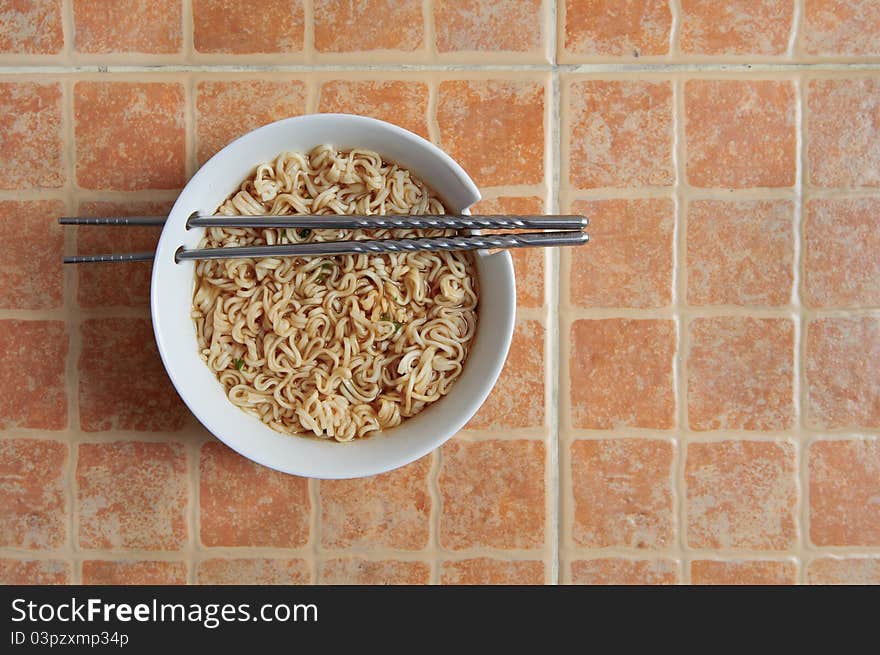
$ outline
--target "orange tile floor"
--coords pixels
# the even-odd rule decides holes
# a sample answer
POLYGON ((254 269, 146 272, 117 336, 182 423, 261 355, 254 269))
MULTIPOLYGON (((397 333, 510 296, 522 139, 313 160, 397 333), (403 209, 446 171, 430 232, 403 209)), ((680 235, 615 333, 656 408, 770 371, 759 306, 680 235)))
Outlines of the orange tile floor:
POLYGON ((260 3, 207 0, 133 0, 115 3, 80 0, 0 0, 0 516, 0 582, 82 583, 880 583, 880 3, 869 0, 266 0, 260 3), (61 230, 55 216, 164 212, 198 166, 231 139, 275 118, 320 111, 357 112, 393 121, 440 144, 468 170, 483 190, 485 212, 579 212, 591 217, 592 244, 576 251, 517 251, 518 321, 510 356, 496 390, 463 432, 438 451, 401 470, 369 479, 319 482, 279 474, 241 458, 207 434, 180 403, 160 364, 148 319, 149 265, 61 267, 61 254, 149 249, 157 237, 151 228, 61 230))

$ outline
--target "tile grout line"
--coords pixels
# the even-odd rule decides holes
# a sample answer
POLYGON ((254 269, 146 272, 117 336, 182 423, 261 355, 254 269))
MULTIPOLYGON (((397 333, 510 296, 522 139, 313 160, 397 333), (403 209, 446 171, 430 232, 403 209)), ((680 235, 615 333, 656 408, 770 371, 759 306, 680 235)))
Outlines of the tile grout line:
MULTIPOLYGON (((363 559, 369 561, 397 560, 424 562, 433 557, 441 564, 445 561, 454 562, 482 558, 520 562, 541 562, 542 550, 538 548, 507 548, 495 546, 476 546, 459 550, 445 550, 435 551, 429 548, 413 550, 407 550, 388 547, 379 548, 361 547, 322 549, 323 557, 327 559, 363 559)), ((194 556, 197 563, 213 559, 229 560, 258 558, 276 560, 301 559, 308 563, 313 551, 311 544, 301 547, 242 546, 221 546, 200 548, 194 556)), ((184 549, 168 550, 93 548, 83 548, 78 551, 78 559, 93 559, 113 561, 170 561, 187 563, 184 549)), ((32 550, 14 547, 0 548, 0 556, 23 560, 71 559, 70 550, 65 547, 50 549, 32 550)), ((669 555, 665 550, 651 551, 621 548, 579 549, 592 554, 619 554, 642 559, 669 555)), ((770 559, 788 556, 784 551, 720 551, 706 550, 707 555, 716 554, 725 557, 747 556, 751 553, 764 553, 770 559)), ((876 550, 869 547, 829 547, 828 552, 832 554, 854 554, 868 557, 877 556, 876 550)))
POLYGON ((181 7, 181 16, 182 42, 181 44, 183 60, 188 63, 193 61, 194 49, 194 12, 192 4, 192 0, 183 0, 181 7))
POLYGON ((807 387, 805 376, 806 352, 806 318, 803 310, 804 258, 804 208, 805 204, 804 193, 805 179, 807 174, 806 147, 806 122, 807 118, 806 89, 809 80, 803 77, 795 80, 796 101, 796 185, 798 192, 796 197, 792 239, 793 245, 793 281, 792 290, 793 300, 798 308, 795 329, 793 384, 796 422, 794 427, 799 433, 797 441, 797 473, 796 477, 798 489, 797 500, 798 504, 796 516, 799 526, 797 553, 799 561, 798 582, 804 585, 807 581, 807 559, 805 555, 809 544, 809 487, 808 452, 811 439, 806 429, 808 401, 806 397, 807 387))
POLYGON ((305 86, 304 112, 306 115, 311 114, 319 113, 321 93, 325 81, 313 75, 309 75, 306 79, 302 81, 305 86))
MULTIPOLYGON (((555 328, 557 335, 557 351, 555 376, 557 388, 556 406, 557 468, 557 575, 559 584, 571 584, 570 573, 574 550, 570 542, 572 523, 569 507, 573 505, 573 487, 570 468, 571 436, 570 367, 570 345, 572 318, 566 310, 570 292, 571 258, 569 253, 559 250, 555 260, 557 270, 555 279, 556 285, 555 307, 551 306, 551 311, 555 311, 555 328)), ((569 173, 568 168, 570 132, 568 122, 568 79, 557 74, 557 138, 555 200, 558 211, 569 211, 572 199, 569 190, 569 173)), ((557 25, 564 19, 558 18, 557 25)))
POLYGON ((428 548, 434 555, 430 559, 430 575, 429 584, 436 585, 440 583, 440 570, 441 566, 440 557, 441 550, 439 534, 440 528, 440 517, 442 509, 442 496, 440 490, 439 480, 442 454, 442 445, 431 454, 432 459, 428 473, 428 492, 431 503, 431 508, 429 514, 428 539, 428 548))
POLYGON ((310 573, 313 584, 318 584, 320 573, 322 548, 321 543, 321 510, 320 487, 320 480, 313 478, 307 478, 307 484, 308 494, 310 502, 309 526, 310 528, 310 542, 308 546, 311 557, 310 568, 310 573))
POLYGON ((314 28, 315 24, 314 15, 315 11, 314 0, 302 0, 304 25, 303 36, 303 55, 305 64, 312 66, 316 55, 315 42, 315 33, 314 28))
POLYGON ((427 123, 428 137, 430 141, 439 147, 442 147, 441 142, 441 133, 438 116, 439 94, 439 84, 437 79, 432 76, 427 80, 428 92, 428 97, 426 110, 427 112, 427 123))
POLYGON ((686 183, 686 153, 684 81, 677 78, 672 80, 673 89, 673 141, 672 156, 674 171, 673 199, 675 216, 672 249, 673 258, 672 275, 672 303, 676 334, 676 351, 673 374, 677 434, 673 439, 674 444, 672 489, 673 509, 673 522, 676 538, 681 584, 690 584, 690 564, 687 547, 685 462, 687 453, 687 439, 686 434, 688 427, 687 398, 687 384, 685 366, 685 358, 688 346, 686 317, 682 312, 686 297, 686 201, 683 194, 683 188, 686 183))
MULTIPOLYGON (((771 307, 722 305, 710 306, 692 306, 684 305, 677 309, 674 305, 658 308, 630 308, 569 306, 565 308, 566 313, 577 319, 629 318, 656 319, 673 319, 678 311, 690 318, 736 317, 774 318, 789 318, 800 311, 807 318, 826 318, 854 316, 880 317, 880 307, 867 307, 849 308, 841 307, 817 309, 801 308, 795 304, 771 307)), ((688 203, 685 197, 684 204, 688 203)))
MULTIPOLYGON (((688 200, 723 200, 727 201, 796 200, 797 190, 793 185, 789 187, 723 188, 688 187, 682 190, 682 195, 688 200)), ((675 188, 671 185, 664 187, 640 187, 620 188, 608 187, 585 189, 573 189, 571 193, 574 199, 591 201, 609 199, 647 199, 672 197, 675 188)), ((811 188, 805 184, 805 193, 811 197, 836 199, 859 198, 867 196, 876 196, 878 191, 877 187, 823 188, 811 188)), ((494 187, 494 189, 523 188, 528 190, 528 186, 522 187, 494 187)))
POLYGON ((787 49, 787 56, 793 60, 801 56, 803 25, 805 18, 805 9, 804 0, 795 0, 793 7, 792 28, 787 49))
POLYGON ((682 24, 682 10, 680 0, 669 0, 669 5, 671 13, 671 21, 669 39, 669 49, 668 56, 671 58, 677 58, 682 56, 680 45, 682 24))
MULTIPOLYGON (((81 201, 132 201, 167 200, 172 201, 177 198, 179 192, 175 190, 148 190, 130 191, 75 189, 77 199, 81 201)), ((53 189, 44 189, 40 188, 16 190, 0 190, 0 200, 63 200, 68 198, 65 186, 53 189)), ((71 85, 74 86, 74 80, 70 79, 71 85)), ((72 180, 70 186, 75 186, 72 180)))
MULTIPOLYGON (((303 559, 307 561, 312 552, 311 545, 293 548, 261 546, 216 546, 198 550, 195 560, 222 559, 261 558, 274 560, 303 559)), ((78 550, 77 559, 117 561, 155 561, 186 562, 184 550, 159 550, 112 548, 84 548, 78 550)), ((424 561, 435 554, 430 549, 410 550, 390 548, 351 547, 347 548, 324 549, 323 554, 329 558, 357 558, 373 561, 396 559, 407 561, 424 561)), ((442 551, 443 558, 448 561, 460 561, 478 558, 489 558, 522 562, 540 561, 541 549, 490 547, 472 547, 454 551, 442 551)), ((676 548, 646 549, 619 546, 601 547, 576 547, 572 548, 573 555, 589 559, 608 557, 621 557, 634 560, 675 559, 680 555, 676 548)), ((767 550, 752 548, 693 548, 690 554, 695 559, 718 559, 725 560, 750 559, 768 561, 785 561, 796 559, 797 555, 790 550, 767 550)), ((69 547, 36 550, 7 546, 0 550, 0 556, 21 560, 71 559, 69 547)), ((853 558, 879 558, 880 548, 874 546, 822 546, 816 555, 853 558)))
MULTIPOLYGON (((559 317, 558 310, 560 248, 553 248, 543 254, 547 269, 545 273, 546 337, 549 356, 545 373, 548 389, 547 408, 550 416, 548 466, 551 473, 550 484, 550 504, 551 510, 549 535, 551 541, 550 584, 559 585, 560 553, 560 475, 559 398, 560 388, 558 375, 560 351, 559 317)), ((550 213, 559 213, 560 161, 561 128, 560 123, 560 78, 556 67, 557 57, 555 47, 550 58, 554 68, 551 77, 548 147, 545 159, 549 159, 550 183, 549 195, 550 213)), ((555 45, 557 38, 557 4, 551 1, 548 8, 549 20, 544 21, 548 26, 547 40, 555 45)))
MULTIPOLYGON (((216 559, 224 560, 243 559, 263 559, 278 560, 301 559, 308 563, 312 552, 311 545, 293 548, 260 546, 225 546, 209 547, 196 551, 195 563, 216 559)), ((184 549, 173 550, 117 549, 88 548, 79 550, 79 559, 117 561, 133 561, 188 562, 184 549)), ((389 559, 420 562, 438 555, 429 549, 409 550, 390 548, 345 548, 323 549, 324 556, 328 559, 363 559, 369 561, 381 561, 389 559)), ((443 552, 444 559, 450 561, 461 561, 478 558, 484 558, 522 562, 540 561, 541 550, 527 549, 507 549, 499 547, 473 547, 457 551, 443 552)), ((71 559, 69 548, 63 547, 50 549, 30 550, 26 548, 6 547, 0 549, 0 557, 21 560, 34 560, 71 559)), ((864 553, 864 547, 856 552, 864 553)))
MULTIPOLYGON (((68 405, 67 446, 69 452, 65 478, 65 494, 69 503, 67 516, 68 540, 71 558, 71 582, 78 585, 82 582, 81 563, 78 553, 78 524, 76 471, 79 453, 76 437, 70 438, 80 430, 79 385, 78 361, 82 350, 81 317, 77 310, 78 300, 78 270, 66 266, 63 270, 64 293, 63 298, 64 321, 68 339, 68 351, 65 369, 65 382, 68 405)), ((76 167, 74 137, 74 80, 62 80, 62 138, 65 146, 64 151, 65 182, 64 189, 66 211, 75 212, 78 208, 75 187, 76 167)), ((77 248, 77 233, 75 229, 62 227, 65 252, 74 253, 77 248)))
MULTIPOLYGON (((689 551, 688 556, 690 560, 711 559, 715 558, 723 561, 734 560, 785 561, 795 559, 797 555, 790 550, 765 550, 754 548, 694 548, 689 551)), ((631 547, 611 546, 613 547, 577 547, 573 549, 575 555, 581 555, 587 558, 620 557, 635 560, 646 560, 669 559, 676 560, 681 564, 685 564, 681 557, 681 552, 677 547, 654 549, 642 549, 631 547)), ((871 550, 861 547, 851 547, 849 551, 834 551, 838 553, 864 553, 871 550)), ((685 570, 689 570, 689 566, 684 566, 685 570)))
MULTIPOLYGON (((458 434, 463 441, 474 442, 505 440, 545 441, 549 438, 549 431, 546 425, 541 427, 513 428, 509 429, 497 428, 473 429, 462 430, 458 434)), ((91 432, 84 439, 91 443, 110 443, 121 440, 131 440, 155 443, 178 443, 186 427, 179 431, 161 432, 126 430, 106 430, 91 432)), ((73 430, 47 430, 36 428, 11 428, 7 430, 0 430, 0 441, 10 439, 32 439, 36 441, 57 438, 73 432, 73 430)))
MULTIPOLYGON (((855 436, 863 436, 869 438, 880 438, 880 429, 840 428, 833 430, 805 429, 800 431, 790 430, 756 431, 748 430, 726 430, 722 429, 689 433, 689 439, 694 443, 713 443, 735 440, 747 440, 777 442, 783 438, 796 439, 802 434, 807 438, 820 438, 833 441, 850 439, 855 436)), ((475 443, 490 441, 546 441, 550 436, 550 431, 545 427, 536 428, 467 430, 459 433, 459 437, 464 441, 475 443)), ((616 438, 675 438, 678 431, 673 429, 625 427, 613 430, 598 428, 593 429, 581 428, 570 429, 570 439, 586 441, 607 438, 610 434, 616 438)), ((109 430, 98 432, 90 432, 82 439, 90 443, 109 443, 128 440, 149 443, 180 443, 181 434, 173 432, 154 432, 127 430, 109 430)), ((54 440, 65 437, 74 430, 45 430, 34 428, 20 428, 0 431, 0 441, 13 439, 54 440)), ((560 432, 564 431, 560 420, 560 432)))
POLYGON ((632 77, 641 74, 661 77, 678 74, 711 75, 721 73, 757 78, 767 75, 779 75, 814 71, 859 73, 880 71, 880 61, 836 61, 832 59, 812 62, 749 62, 742 59, 670 63, 661 61, 635 64, 610 61, 577 64, 523 63, 504 64, 500 63, 474 64, 450 63, 383 63, 361 64, 317 63, 308 62, 277 64, 249 61, 247 56, 238 54, 239 64, 211 63, 168 63, 142 64, 120 63, 49 63, 41 65, 30 64, 0 63, 0 75, 119 74, 240 73, 316 73, 326 75, 336 73, 425 73, 472 74, 515 73, 524 75, 556 72, 584 75, 601 75, 605 78, 632 77))
POLYGON ((433 4, 432 0, 423 0, 422 5, 422 15, 424 40, 423 49, 426 62, 437 62, 438 58, 438 51, 436 39, 436 27, 433 12, 433 4))
MULTIPOLYGON (((853 429, 842 428, 834 432, 823 430, 747 430, 741 429, 733 430, 719 429, 708 431, 687 431, 688 440, 692 443, 717 443, 727 441, 743 440, 777 442, 781 439, 797 439, 802 433, 808 437, 820 437, 835 440, 841 440, 853 437, 853 429)), ((613 436, 623 438, 650 438, 655 435, 659 438, 675 438, 679 431, 672 429, 666 429, 636 428, 628 427, 613 431, 613 436)), ((588 441, 605 438, 609 435, 609 430, 600 428, 591 429, 577 428, 572 431, 572 439, 588 441)), ((880 437, 880 430, 875 429, 869 430, 858 429, 857 434, 872 437, 880 437)))
MULTIPOLYGON (((200 491, 200 459, 202 442, 194 439, 187 439, 184 444, 184 450, 187 468, 187 496, 186 517, 188 528, 186 544, 183 551, 186 561, 187 584, 198 584, 198 552, 201 544, 200 525, 201 506, 200 491)), ((185 170, 187 180, 198 170, 199 165, 197 153, 196 117, 196 80, 194 75, 188 74, 182 80, 184 91, 184 122, 185 170)), ((184 29, 184 46, 187 58, 192 55, 192 30, 184 29)), ((192 19, 191 2, 187 0, 182 8, 184 25, 192 19)))
POLYGON ((202 443, 194 439, 187 439, 183 445, 187 469, 186 483, 187 489, 187 497, 186 516, 188 527, 187 541, 182 553, 185 557, 187 572, 187 584, 198 584, 197 569, 197 556, 200 545, 200 526, 199 522, 200 512, 200 455, 202 443))
POLYGON ((184 93, 184 153, 185 175, 188 181, 198 169, 196 137, 196 83, 193 75, 187 75, 181 80, 184 93))
POLYGON ((558 72, 558 55, 557 44, 559 31, 558 27, 559 15, 562 11, 557 0, 541 0, 541 14, 540 39, 539 50, 541 55, 542 61, 548 63, 552 68, 554 72, 558 72))
POLYGON ((72 4, 73 0, 61 0, 61 22, 63 43, 61 52, 62 58, 66 65, 72 64, 72 58, 75 39, 75 25, 74 14, 72 4))

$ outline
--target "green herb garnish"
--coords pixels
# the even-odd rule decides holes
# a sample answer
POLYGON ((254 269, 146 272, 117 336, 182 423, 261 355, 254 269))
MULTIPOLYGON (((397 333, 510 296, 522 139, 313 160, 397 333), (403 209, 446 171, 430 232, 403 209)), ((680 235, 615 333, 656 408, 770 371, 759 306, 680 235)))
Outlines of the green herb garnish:
POLYGON ((298 235, 302 238, 304 238, 308 237, 311 233, 311 229, 302 229, 298 231, 298 235))
POLYGON ((330 271, 333 269, 333 265, 328 262, 326 262, 321 265, 321 269, 330 271))
POLYGON ((234 360, 233 358, 233 363, 236 369, 240 371, 241 371, 245 363, 246 362, 242 359, 235 358, 234 360))
POLYGON ((320 275, 316 278, 316 282, 319 284, 323 284, 325 282, 326 278, 324 275, 320 275))
POLYGON ((380 320, 384 322, 387 322, 391 320, 389 314, 385 313, 380 316, 380 320))
POLYGON ((395 326, 395 334, 400 331, 401 327, 404 325, 396 321, 393 321, 393 325, 395 326))

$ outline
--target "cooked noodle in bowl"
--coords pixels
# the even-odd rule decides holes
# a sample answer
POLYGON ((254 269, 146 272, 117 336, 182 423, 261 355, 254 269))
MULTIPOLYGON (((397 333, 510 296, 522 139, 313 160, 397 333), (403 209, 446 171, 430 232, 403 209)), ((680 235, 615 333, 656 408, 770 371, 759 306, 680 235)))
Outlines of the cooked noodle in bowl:
MULTIPOLYGON (((409 252, 328 257, 203 260, 195 264, 194 319, 200 355, 221 382, 231 402, 279 432, 348 441, 396 426, 447 394, 462 372, 477 326, 478 287, 473 255, 468 252, 409 252)), ((361 149, 339 150, 325 143, 308 153, 286 152, 261 165, 216 211, 221 215, 358 214, 445 214, 444 204, 419 178, 373 151, 361 149)), ((450 235, 453 230, 376 230, 370 231, 231 228, 208 228, 200 246, 211 247, 450 235)))
POLYGON ((509 251, 482 251, 445 255, 424 252, 388 255, 191 261, 177 259, 178 249, 212 246, 401 236, 405 233, 235 229, 219 231, 188 226, 192 214, 233 213, 444 212, 462 214, 481 198, 476 186, 457 163, 429 141, 393 125, 365 117, 336 114, 316 114, 285 119, 259 128, 232 142, 204 164, 186 184, 165 222, 154 258, 151 289, 151 313, 158 351, 175 389, 200 423, 223 443, 254 462, 291 474, 320 478, 349 478, 373 475, 401 467, 435 450, 465 426, 487 397, 501 372, 512 337, 516 310, 512 260, 509 251))

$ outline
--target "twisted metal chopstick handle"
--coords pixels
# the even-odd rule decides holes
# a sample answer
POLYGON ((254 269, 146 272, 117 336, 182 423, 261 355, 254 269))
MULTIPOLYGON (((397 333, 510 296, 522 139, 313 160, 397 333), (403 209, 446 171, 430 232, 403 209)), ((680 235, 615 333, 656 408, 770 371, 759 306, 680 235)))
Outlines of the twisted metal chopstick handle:
POLYGON ((569 231, 498 235, 484 235, 350 241, 314 242, 309 243, 197 249, 188 250, 181 247, 175 254, 175 261, 210 259, 253 258, 296 256, 301 257, 393 253, 425 251, 429 252, 499 248, 545 247, 578 245, 588 241, 588 235, 582 232, 569 231))
POLYGON ((557 215, 540 216, 518 215, 501 216, 489 215, 340 215, 224 216, 202 216, 194 215, 187 220, 187 228, 203 228, 216 227, 239 228, 243 227, 256 228, 355 229, 512 229, 579 230, 587 226, 586 217, 574 215, 557 215))

